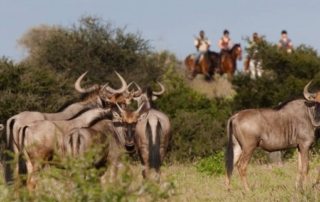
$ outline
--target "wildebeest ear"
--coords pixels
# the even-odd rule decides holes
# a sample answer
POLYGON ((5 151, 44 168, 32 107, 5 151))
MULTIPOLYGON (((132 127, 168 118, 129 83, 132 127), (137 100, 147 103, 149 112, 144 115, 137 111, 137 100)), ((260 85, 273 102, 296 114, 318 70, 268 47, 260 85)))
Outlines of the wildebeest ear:
POLYGON ((154 101, 158 99, 158 96, 152 96, 152 101, 154 101))
POLYGON ((143 113, 139 116, 138 121, 141 121, 147 118, 148 112, 145 112, 143 113))
POLYGON ((117 120, 115 121, 122 121, 122 119, 120 115, 115 111, 112 111, 112 116, 113 118, 112 117, 113 121, 117 120))

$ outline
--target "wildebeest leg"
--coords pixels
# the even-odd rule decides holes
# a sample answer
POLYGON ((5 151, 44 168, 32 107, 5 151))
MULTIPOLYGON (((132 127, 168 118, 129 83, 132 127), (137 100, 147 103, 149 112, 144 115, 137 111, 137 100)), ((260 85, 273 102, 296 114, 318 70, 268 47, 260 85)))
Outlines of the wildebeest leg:
POLYGON ((243 184, 247 192, 248 191, 250 190, 248 184, 246 175, 247 167, 247 166, 249 162, 253 152, 255 148, 254 147, 252 148, 243 149, 243 150, 240 156, 239 161, 237 165, 238 170, 243 184))
POLYGON ((308 154, 309 150, 309 147, 299 146, 298 159, 298 173, 297 177, 296 186, 297 189, 301 189, 303 188, 303 184, 306 180, 306 179, 308 172, 308 164, 309 158, 308 154))
MULTIPOLYGON (((242 150, 240 145, 237 139, 233 136, 232 135, 233 149, 233 156, 234 154, 233 161, 233 165, 237 165, 237 164, 242 153, 242 150)), ((228 191, 229 190, 231 189, 230 183, 231 179, 231 174, 230 177, 227 173, 226 178, 226 179, 225 183, 228 191)))
POLYGON ((27 153, 28 152, 24 152, 26 160, 27 174, 27 187, 29 191, 33 191, 35 189, 36 183, 34 176, 34 172, 37 170, 37 165, 36 165, 37 163, 32 161, 29 157, 27 153))
POLYGON ((241 147, 239 143, 235 137, 233 135, 234 151, 234 162, 233 162, 235 166, 237 164, 241 155, 242 151, 241 147))

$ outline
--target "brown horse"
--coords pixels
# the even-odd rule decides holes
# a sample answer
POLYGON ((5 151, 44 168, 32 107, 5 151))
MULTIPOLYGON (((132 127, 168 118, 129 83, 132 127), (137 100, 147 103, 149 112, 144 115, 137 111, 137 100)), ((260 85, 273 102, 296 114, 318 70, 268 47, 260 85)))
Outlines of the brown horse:
POLYGON ((237 43, 229 50, 225 50, 221 51, 220 65, 220 74, 224 74, 225 72, 228 76, 229 81, 230 80, 232 79, 234 74, 237 67, 236 59, 241 60, 242 58, 242 52, 241 45, 237 43))
POLYGON ((212 76, 217 68, 219 63, 220 57, 219 53, 213 52, 214 51, 209 51, 204 54, 201 57, 197 65, 195 65, 195 56, 191 54, 186 57, 184 61, 186 68, 186 73, 188 78, 192 80, 193 79, 194 79, 197 74, 203 74, 208 81, 212 79, 212 76))

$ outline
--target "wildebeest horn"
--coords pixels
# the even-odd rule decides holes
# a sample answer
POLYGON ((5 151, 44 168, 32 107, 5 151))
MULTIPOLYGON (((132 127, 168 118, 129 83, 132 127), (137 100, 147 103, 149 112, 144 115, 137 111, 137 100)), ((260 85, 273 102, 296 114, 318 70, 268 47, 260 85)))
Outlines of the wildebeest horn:
POLYGON ((158 96, 163 94, 165 91, 165 87, 159 82, 157 82, 161 88, 161 90, 157 92, 153 91, 153 95, 154 95, 158 96))
POLYGON ((137 97, 141 95, 142 94, 142 90, 139 85, 135 82, 133 81, 132 83, 136 85, 134 86, 136 86, 138 90, 134 92, 134 96, 137 97))
POLYGON ((122 93, 127 90, 127 86, 128 87, 126 82, 122 76, 117 72, 115 72, 121 81, 122 85, 123 86, 119 89, 117 89, 117 90, 110 87, 108 86, 104 88, 109 92, 113 94, 122 93))
POLYGON ((139 114, 140 111, 144 105, 144 103, 139 106, 139 108, 133 113, 139 114))
POLYGON ((305 99, 309 100, 310 101, 314 101, 315 97, 315 94, 314 93, 310 93, 308 90, 309 87, 312 81, 310 81, 304 88, 303 94, 304 94, 305 99))
POLYGON ((82 88, 80 84, 85 75, 89 72, 87 71, 81 75, 76 81, 74 86, 76 90, 80 93, 88 93, 93 91, 99 88, 99 86, 95 85, 92 86, 86 89, 82 88))
POLYGON ((123 113, 125 112, 118 104, 117 102, 116 105, 122 114, 123 113))
POLYGON ((0 131, 4 129, 4 125, 2 124, 0 124, 0 131))

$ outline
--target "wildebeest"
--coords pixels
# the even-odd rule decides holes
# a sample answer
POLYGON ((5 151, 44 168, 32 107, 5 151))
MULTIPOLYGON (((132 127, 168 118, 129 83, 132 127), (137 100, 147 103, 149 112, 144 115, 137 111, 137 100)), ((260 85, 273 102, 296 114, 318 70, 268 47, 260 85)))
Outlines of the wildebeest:
POLYGON ((164 159, 168 149, 169 141, 171 137, 170 132, 170 122, 168 116, 162 112, 158 110, 154 109, 153 102, 151 102, 166 91, 164 87, 159 81, 158 83, 161 88, 161 90, 157 92, 149 88, 143 91, 137 86, 139 89, 140 95, 133 98, 138 102, 138 106, 143 106, 142 111, 144 112, 139 118, 135 128, 135 144, 139 154, 142 163, 144 167, 142 173, 145 178, 150 178, 150 170, 156 171, 156 180, 160 180, 160 166, 164 159))
POLYGON ((230 189, 230 180, 234 165, 236 165, 245 189, 249 191, 246 175, 247 166, 254 150, 258 147, 270 152, 290 148, 298 148, 298 173, 296 183, 296 188, 302 188, 308 172, 308 155, 309 149, 315 138, 315 129, 320 126, 320 90, 316 93, 309 93, 308 88, 311 82, 304 87, 304 95, 305 99, 297 99, 283 104, 276 109, 253 109, 243 110, 235 114, 228 120, 227 127, 227 132, 229 140, 227 145, 226 156, 226 169, 227 173, 226 184, 230 189))
MULTIPOLYGON (((95 150, 94 153, 94 165, 96 168, 105 167, 107 166, 109 171, 109 181, 113 182, 117 174, 118 168, 121 167, 120 157, 125 153, 125 149, 124 145, 123 134, 116 132, 118 131, 114 128, 112 120, 108 119, 103 119, 98 121, 93 125, 89 127, 74 128, 70 133, 65 136, 64 149, 67 155, 71 157, 81 157, 89 151, 95 150)), ((107 170, 101 178, 101 182, 107 182, 107 170)))
POLYGON ((98 85, 96 84, 90 87, 86 88, 82 88, 80 84, 82 80, 87 73, 86 71, 76 80, 75 85, 75 89, 80 93, 86 95, 84 100, 72 104, 66 107, 63 111, 55 113, 47 113, 32 111, 25 111, 11 117, 7 122, 7 144, 9 144, 10 138, 16 138, 19 130, 24 126, 35 121, 46 120, 65 120, 70 119, 85 110, 97 107, 103 107, 108 102, 125 102, 127 101, 119 98, 118 94, 125 92, 127 89, 127 84, 121 75, 116 72, 116 76, 117 75, 121 81, 122 85, 120 89, 114 89, 106 85, 98 85))
POLYGON ((33 189, 35 185, 35 181, 33 177, 33 173, 38 170, 42 165, 44 161, 48 161, 52 158, 54 154, 58 154, 62 155, 64 154, 63 150, 64 146, 65 135, 69 134, 73 129, 83 127, 90 127, 92 123, 96 120, 106 116, 110 113, 110 109, 96 108, 91 110, 87 111, 75 118, 71 120, 49 121, 45 120, 34 122, 23 127, 19 132, 17 138, 12 141, 12 145, 13 143, 17 149, 11 152, 14 152, 16 157, 18 157, 22 154, 26 160, 27 176, 27 185, 29 189, 33 189))

